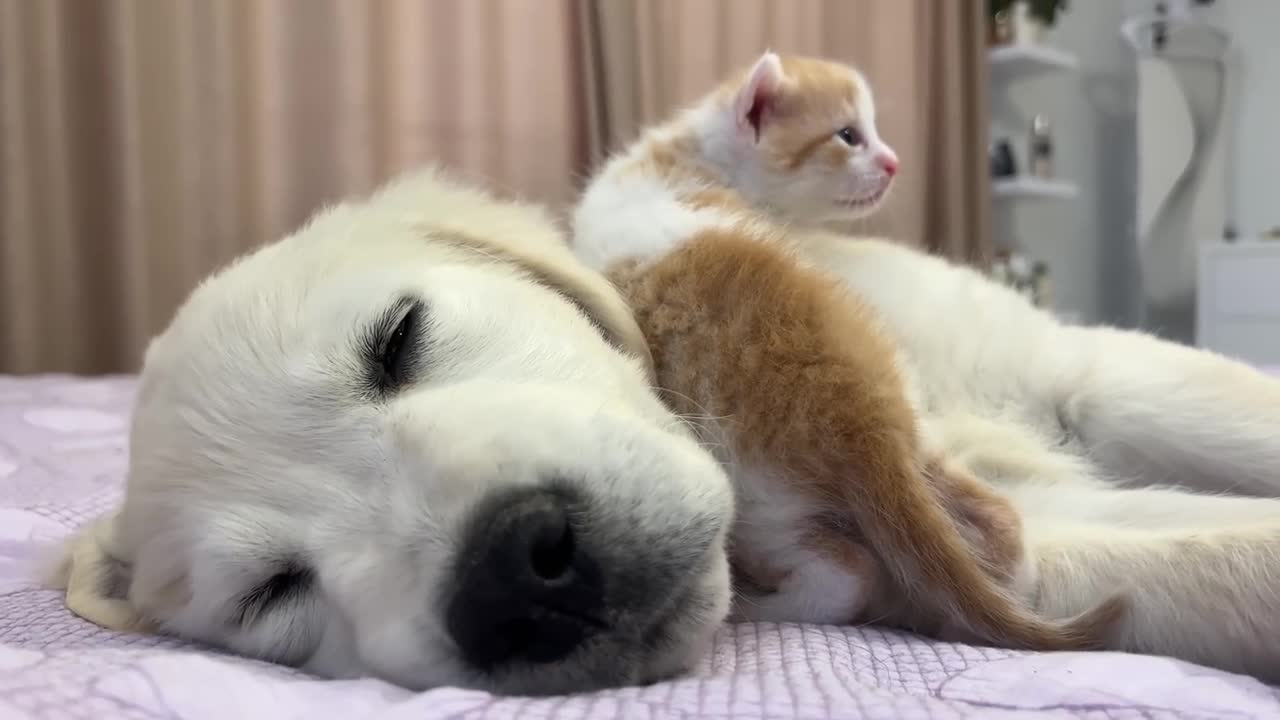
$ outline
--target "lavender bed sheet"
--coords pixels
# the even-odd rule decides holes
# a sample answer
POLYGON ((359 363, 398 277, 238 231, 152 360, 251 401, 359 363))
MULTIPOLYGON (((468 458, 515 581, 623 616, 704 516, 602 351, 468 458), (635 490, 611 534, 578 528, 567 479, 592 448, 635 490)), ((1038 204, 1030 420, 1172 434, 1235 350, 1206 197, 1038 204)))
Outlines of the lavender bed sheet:
POLYGON ((39 588, 29 574, 36 552, 119 500, 126 463, 127 416, 134 388, 133 378, 0 377, 0 718, 415 718, 733 718, 880 718, 935 719, 971 717, 1136 718, 1280 718, 1280 692, 1257 681, 1167 659, 1120 654, 1033 654, 934 642, 882 629, 760 625, 727 626, 718 636, 714 649, 691 676, 648 687, 553 698, 503 698, 451 688, 415 693, 376 680, 324 681, 289 669, 224 655, 170 639, 120 635, 102 630, 67 613, 58 594, 39 588))

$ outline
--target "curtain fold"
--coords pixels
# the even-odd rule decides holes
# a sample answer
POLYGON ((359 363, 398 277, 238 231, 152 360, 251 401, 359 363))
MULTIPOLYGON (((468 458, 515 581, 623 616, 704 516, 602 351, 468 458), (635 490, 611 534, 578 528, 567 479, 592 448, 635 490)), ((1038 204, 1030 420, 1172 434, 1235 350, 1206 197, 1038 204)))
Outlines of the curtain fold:
POLYGON ((861 64, 877 88, 885 132, 904 158, 904 175, 890 207, 865 228, 934 247, 956 257, 981 258, 985 251, 986 176, 981 4, 979 0, 525 0, 0 0, 0 373, 135 371, 146 344, 200 279, 249 248, 278 237, 325 203, 368 190, 400 171, 432 161, 508 194, 563 207, 595 161, 765 49, 822 54, 861 64))
POLYGON ((988 156, 989 101, 985 3, 980 0, 961 0, 947 3, 923 3, 929 7, 921 12, 923 47, 928 51, 919 83, 928 91, 923 107, 927 120, 921 141, 928 149, 923 169, 924 191, 922 234, 926 245, 951 258, 986 267, 993 255, 989 161, 988 156))

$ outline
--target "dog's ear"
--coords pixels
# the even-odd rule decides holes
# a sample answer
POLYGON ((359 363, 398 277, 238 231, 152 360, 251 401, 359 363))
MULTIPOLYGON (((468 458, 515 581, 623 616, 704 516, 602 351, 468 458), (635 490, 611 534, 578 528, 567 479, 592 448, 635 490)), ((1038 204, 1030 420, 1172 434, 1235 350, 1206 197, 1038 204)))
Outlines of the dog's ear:
POLYGON ((380 213, 402 213, 417 220, 425 235, 436 241, 468 249, 488 259, 514 263, 523 267, 541 282, 560 292, 584 311, 616 347, 642 361, 652 381, 653 375, 652 356, 647 343, 630 309, 617 290, 601 275, 591 270, 574 255, 559 225, 542 206, 517 201, 500 199, 480 187, 456 182, 435 167, 404 175, 377 192, 366 206, 380 213))
POLYGON ((648 343, 630 308, 616 287, 604 276, 591 270, 576 257, 565 242, 490 243, 466 233, 448 232, 447 241, 474 249, 488 258, 503 260, 520 266, 542 283, 559 292, 579 307, 617 348, 641 360, 650 381, 654 380, 653 358, 648 343))
POLYGON ((53 568, 46 578, 46 585, 52 589, 65 590, 65 605, 75 614, 102 627, 116 631, 145 633, 154 632, 156 628, 141 615, 128 599, 128 591, 132 578, 132 568, 128 561, 120 557, 115 540, 115 525, 117 514, 112 512, 98 518, 70 538, 63 546, 53 568))
POLYGON ((574 302, 615 346, 641 360, 652 383, 653 379, 653 359, 648 343, 630 308, 619 292, 604 276, 594 272, 567 253, 572 262, 560 262, 534 253, 520 259, 522 263, 544 283, 554 288, 574 302))

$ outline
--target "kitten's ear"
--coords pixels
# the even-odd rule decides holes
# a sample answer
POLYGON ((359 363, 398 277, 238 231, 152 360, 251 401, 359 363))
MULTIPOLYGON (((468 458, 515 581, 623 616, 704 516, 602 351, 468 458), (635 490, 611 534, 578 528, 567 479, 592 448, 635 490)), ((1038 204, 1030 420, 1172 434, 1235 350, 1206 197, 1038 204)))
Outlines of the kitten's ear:
POLYGON ((734 116, 739 134, 756 140, 780 85, 785 77, 779 56, 771 51, 767 51, 757 60, 748 73, 744 83, 735 96, 733 106, 734 116))

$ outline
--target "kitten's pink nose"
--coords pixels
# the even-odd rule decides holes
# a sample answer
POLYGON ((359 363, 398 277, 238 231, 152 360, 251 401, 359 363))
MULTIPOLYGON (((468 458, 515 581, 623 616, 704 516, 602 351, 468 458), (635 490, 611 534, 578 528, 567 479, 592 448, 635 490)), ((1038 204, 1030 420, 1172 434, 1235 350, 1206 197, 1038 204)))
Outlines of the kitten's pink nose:
POLYGON ((877 162, 885 173, 891 177, 895 176, 899 168, 899 161, 897 157, 891 154, 885 153, 877 156, 877 162))

